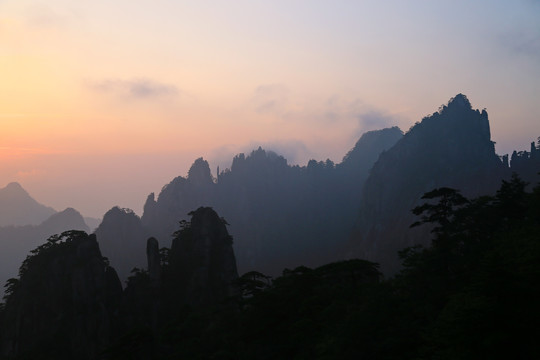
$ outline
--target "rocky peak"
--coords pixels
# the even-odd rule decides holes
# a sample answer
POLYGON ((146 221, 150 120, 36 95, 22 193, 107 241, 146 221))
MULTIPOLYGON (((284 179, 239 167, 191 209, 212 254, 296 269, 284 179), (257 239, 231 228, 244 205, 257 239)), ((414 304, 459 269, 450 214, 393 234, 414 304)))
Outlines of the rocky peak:
POLYGON ((187 179, 192 183, 198 185, 205 185, 212 184, 213 180, 208 162, 201 157, 201 158, 196 159, 189 170, 187 179))
POLYGON ((56 212, 54 209, 43 205, 34 200, 24 188, 17 182, 12 182, 0 190, 0 226, 15 225, 15 226, 26 225, 37 225, 41 223, 50 216, 56 212))
POLYGON ((457 108, 472 109, 471 103, 470 102, 467 97, 463 94, 459 93, 454 97, 449 100, 448 104, 448 108, 457 108))
POLYGON ((99 241, 103 253, 110 261, 112 266, 116 268, 122 280, 127 279, 133 267, 144 267, 146 260, 145 256, 146 232, 142 224, 141 220, 132 210, 118 207, 113 207, 104 216, 103 220, 95 232, 99 241))
POLYGON ((34 250, 21 267, 20 278, 11 280, 5 307, 5 317, 3 322, 2 355, 7 356, 36 357, 38 350, 40 358, 62 358, 95 359, 100 351, 108 344, 115 332, 113 325, 121 298, 122 288, 114 269, 110 268, 101 255, 95 236, 79 231, 69 231, 50 238, 47 242, 34 250))
POLYGON ((238 277, 236 262, 232 245, 232 238, 228 233, 225 222, 211 207, 201 207, 191 213, 191 222, 186 224, 181 230, 177 232, 172 244, 170 255, 170 265, 176 275, 176 286, 182 290, 183 297, 180 301, 193 306, 202 306, 216 304, 225 299, 238 294, 236 288, 233 284, 238 277))
POLYGON ((483 195, 495 191, 504 172, 504 166, 495 152, 494 145, 490 138, 489 124, 487 112, 472 109, 469 101, 465 95, 458 94, 436 112, 425 118, 414 126, 391 148, 379 157, 366 181, 362 196, 363 200, 360 207, 360 220, 357 226, 359 232, 355 236, 356 256, 381 263, 384 270, 396 271, 398 262, 397 251, 411 245, 418 241, 425 244, 429 239, 429 234, 413 234, 408 228, 415 220, 410 210, 418 204, 423 194, 437 187, 447 187, 459 189, 467 196, 483 195))
POLYGON ((49 230, 51 233, 58 233, 70 229, 80 230, 85 231, 90 231, 84 220, 81 214, 76 210, 72 208, 66 208, 66 209, 53 215, 43 222, 42 226, 49 230))
POLYGON ((18 182, 10 182, 4 189, 5 191, 13 194, 17 194, 15 193, 21 194, 28 195, 28 194, 18 182))
POLYGON ((397 126, 380 130, 369 131, 363 134, 356 143, 352 150, 346 154, 340 166, 348 167, 361 166, 365 164, 365 167, 371 167, 378 157, 380 153, 392 147, 397 141, 403 137, 403 133, 397 126))

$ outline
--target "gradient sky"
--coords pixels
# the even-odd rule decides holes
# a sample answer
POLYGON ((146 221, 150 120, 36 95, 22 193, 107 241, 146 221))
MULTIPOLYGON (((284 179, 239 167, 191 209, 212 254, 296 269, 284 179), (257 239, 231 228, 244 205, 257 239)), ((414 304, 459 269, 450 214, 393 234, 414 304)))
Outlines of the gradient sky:
POLYGON ((459 93, 465 93, 475 108, 487 109, 498 154, 526 149, 540 134, 540 1, 363 1, 271 0, 184 1, 174 0, 50 0, 46 1, 0 0, 0 187, 17 180, 35 199, 58 210, 71 206, 88 216, 100 217, 113 206, 130 207, 140 214, 147 193, 157 192, 176 175, 185 176, 194 159, 201 156, 209 160, 214 174, 216 165, 228 166, 233 155, 261 145, 284 155, 292 163, 305 164, 310 158, 340 161, 364 131, 397 125, 404 131, 459 93))

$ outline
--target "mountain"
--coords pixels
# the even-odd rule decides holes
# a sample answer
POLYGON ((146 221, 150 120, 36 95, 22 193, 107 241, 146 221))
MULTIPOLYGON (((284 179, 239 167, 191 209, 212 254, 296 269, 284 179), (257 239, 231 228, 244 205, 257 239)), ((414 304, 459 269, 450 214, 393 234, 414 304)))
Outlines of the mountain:
POLYGON ((376 263, 358 259, 330 263, 313 269, 303 266, 284 270, 281 276, 272 279, 254 270, 238 278, 232 242, 224 221, 213 209, 201 207, 190 213, 191 219, 180 223, 171 249, 160 249, 157 239, 151 238, 146 241, 147 268, 134 271, 123 291, 118 277, 101 253, 95 236, 78 231, 68 231, 53 237, 32 251, 21 267, 19 278, 8 281, 5 302, 0 307, 0 357, 8 359, 330 359, 510 359, 536 359, 540 357, 539 328, 540 236, 540 185, 527 192, 527 184, 515 175, 504 181, 494 195, 468 199, 460 195, 458 190, 441 188, 431 192, 415 212, 422 216, 418 225, 434 227, 432 246, 410 249, 404 253, 402 270, 393 278, 383 278, 376 263))
POLYGON ((26 257, 30 250, 36 247, 49 237, 67 230, 73 230, 90 231, 80 213, 70 207, 61 212, 55 213, 39 225, 9 226, 0 227, 0 260, 0 285, 5 284, 6 280, 16 276, 18 268, 21 263, 26 257))
POLYGON ((382 270, 388 274, 396 271, 398 266, 397 252, 403 248, 417 244, 427 244, 429 240, 429 229, 410 230, 409 225, 415 222, 417 218, 410 212, 414 207, 418 206, 424 193, 436 188, 447 187, 460 189, 465 196, 485 195, 494 193, 502 179, 509 176, 510 171, 496 154, 491 137, 487 111, 474 110, 466 96, 462 94, 458 94, 436 112, 417 123, 391 148, 382 154, 374 165, 364 186, 359 218, 348 251, 349 257, 358 257, 382 263, 382 270))
POLYGON ((84 220, 85 222, 92 232, 96 230, 102 221, 102 219, 95 218, 91 217, 86 217, 85 215, 84 220))
POLYGON ((2 324, 1 354, 5 356, 21 358, 96 359, 99 353, 117 333, 115 327, 117 320, 122 293, 122 289, 116 272, 106 264, 101 254, 95 236, 79 231, 69 231, 48 241, 34 250, 22 265, 19 279, 12 279, 8 285, 8 294, 2 324))
MULTIPOLYGON (((402 131, 395 127, 364 134, 340 164, 335 165, 332 161, 311 161, 304 167, 289 165, 286 159, 276 153, 259 148, 247 155, 241 154, 234 157, 231 168, 219 173, 214 182, 208 163, 202 158, 197 159, 189 170, 187 178, 179 176, 164 187, 156 200, 154 193, 148 196, 141 221, 148 234, 156 238, 169 248, 171 234, 178 229, 178 221, 186 219, 187 213, 201 206, 214 207, 231 225, 230 230, 234 238, 234 246, 240 272, 256 270, 276 275, 283 267, 293 267, 299 264, 315 266, 340 258, 346 241, 354 223, 361 196, 361 189, 371 167, 381 152, 389 148, 402 137, 402 131)), ((117 238, 117 242, 125 241, 117 238)))
MULTIPOLYGON (((148 270, 137 269, 129 279, 127 287, 123 292, 118 275, 101 252, 95 234, 71 230, 52 237, 34 249, 21 265, 18 278, 10 279, 7 284, 5 303, 0 306, 0 357, 5 358, 90 359, 116 358, 111 350, 107 355, 102 352, 117 339, 120 346, 127 343, 130 352, 134 351, 131 341, 135 338, 137 357, 143 359, 164 357, 151 357, 141 349, 150 336, 150 343, 158 341, 158 335, 165 334, 190 310, 228 309, 237 314, 241 291, 237 284, 238 276, 232 242, 224 221, 213 209, 201 207, 190 214, 191 220, 183 223, 182 229, 176 233, 172 247, 166 258, 160 255, 158 241, 151 237, 141 255, 147 255, 148 270)), ((159 336, 165 346, 161 348, 149 347, 150 354, 166 351, 167 358, 176 358, 170 351, 175 342, 168 336, 159 336)), ((106 218, 122 217, 129 220, 131 214, 120 209, 114 209, 106 218)))
POLYGON ((12 182, 0 190, 0 226, 7 226, 12 225, 16 226, 23 225, 38 225, 57 211, 39 203, 30 196, 26 190, 24 190, 20 184, 16 182, 12 182))
POLYGON ((126 280, 131 271, 134 267, 142 267, 146 264, 145 249, 148 236, 146 231, 143 227, 140 219, 132 210, 114 207, 105 214, 103 220, 95 231, 103 255, 108 258, 117 271, 121 280, 126 280))

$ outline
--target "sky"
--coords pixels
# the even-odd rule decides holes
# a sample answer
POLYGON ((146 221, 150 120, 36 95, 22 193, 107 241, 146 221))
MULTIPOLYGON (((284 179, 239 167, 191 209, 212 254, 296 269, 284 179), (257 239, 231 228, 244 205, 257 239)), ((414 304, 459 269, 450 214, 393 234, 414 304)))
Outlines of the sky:
POLYGON ((140 215, 147 194, 158 191, 176 176, 185 176, 192 162, 201 156, 208 160, 212 169, 229 167, 233 155, 261 146, 284 155, 291 164, 305 165, 309 159, 340 161, 364 132, 396 125, 405 131, 460 92, 466 94, 474 108, 487 109, 498 155, 528 149, 540 132, 540 0, 496 1, 453 1, 251 0, 203 1, 158 0, 50 0, 46 1, 0 0, 0 188, 16 180, 37 200, 58 210, 73 206, 86 216, 100 217, 113 206, 132 208, 140 215))

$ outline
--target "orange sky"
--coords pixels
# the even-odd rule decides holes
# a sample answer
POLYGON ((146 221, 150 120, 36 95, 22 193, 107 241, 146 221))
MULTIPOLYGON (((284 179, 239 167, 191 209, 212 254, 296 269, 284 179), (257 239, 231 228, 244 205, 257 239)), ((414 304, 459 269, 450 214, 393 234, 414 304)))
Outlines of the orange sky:
POLYGON ((113 205, 133 208, 139 215, 147 193, 158 190, 176 175, 185 175, 192 161, 200 155, 223 168, 234 154, 261 145, 286 155, 292 163, 305 164, 310 158, 340 160, 364 131, 397 124, 404 130, 462 91, 476 108, 487 108, 498 153, 524 148, 540 134, 538 101, 540 90, 540 4, 536 1, 487 1, 395 2, 309 1, 226 1, 192 2, 166 0, 148 1, 0 0, 0 188, 11 181, 19 181, 36 199, 59 210, 71 205, 86 215, 100 217, 113 205))

